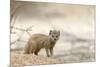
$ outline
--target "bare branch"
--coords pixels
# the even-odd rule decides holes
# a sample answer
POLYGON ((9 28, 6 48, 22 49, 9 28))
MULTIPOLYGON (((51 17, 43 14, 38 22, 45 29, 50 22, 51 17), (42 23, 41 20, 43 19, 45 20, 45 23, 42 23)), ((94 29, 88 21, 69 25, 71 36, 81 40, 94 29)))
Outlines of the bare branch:
MULTIPOLYGON (((22 33, 26 32, 30 37, 32 35, 28 32, 33 30, 31 29, 33 26, 34 25, 31 26, 26 29, 24 29, 16 27, 11 26, 11 28, 12 28, 19 30, 24 32, 22 33)), ((23 34, 19 36, 18 34, 19 37, 16 41, 12 42, 11 45, 17 43, 15 42, 21 41, 26 42, 22 40, 20 40, 23 34)), ((11 32, 16 34, 18 32, 11 32)))

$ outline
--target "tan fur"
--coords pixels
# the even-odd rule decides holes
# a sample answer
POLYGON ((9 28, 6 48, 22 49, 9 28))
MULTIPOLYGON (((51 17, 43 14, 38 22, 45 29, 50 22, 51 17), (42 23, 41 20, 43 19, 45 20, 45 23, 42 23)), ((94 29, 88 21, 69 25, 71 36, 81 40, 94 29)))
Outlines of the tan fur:
POLYGON ((50 30, 49 35, 39 34, 33 34, 29 40, 25 48, 25 54, 28 54, 35 53, 33 54, 38 55, 38 52, 42 49, 40 48, 45 48, 48 58, 50 55, 49 54, 49 50, 52 56, 53 54, 53 49, 56 42, 59 38, 60 34, 61 33, 55 30, 52 31, 51 32, 50 30), (52 36, 53 34, 53 38, 52 36), (53 39, 55 38, 55 40, 53 39), (56 36, 57 37, 55 37, 55 36, 56 36))

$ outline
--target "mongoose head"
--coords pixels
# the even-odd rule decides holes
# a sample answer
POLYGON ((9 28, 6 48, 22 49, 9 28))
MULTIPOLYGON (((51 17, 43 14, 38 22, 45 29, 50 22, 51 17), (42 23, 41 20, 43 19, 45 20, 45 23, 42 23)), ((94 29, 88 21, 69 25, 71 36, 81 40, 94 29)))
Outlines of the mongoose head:
POLYGON ((50 30, 49 35, 50 39, 53 39, 51 40, 55 42, 59 39, 60 33, 60 31, 54 30, 50 30))

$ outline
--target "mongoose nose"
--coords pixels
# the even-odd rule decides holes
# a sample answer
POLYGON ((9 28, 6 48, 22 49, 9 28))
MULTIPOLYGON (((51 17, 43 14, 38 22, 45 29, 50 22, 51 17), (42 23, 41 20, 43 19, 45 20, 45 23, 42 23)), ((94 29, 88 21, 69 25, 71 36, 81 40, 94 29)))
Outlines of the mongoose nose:
POLYGON ((54 40, 56 40, 55 38, 54 40))

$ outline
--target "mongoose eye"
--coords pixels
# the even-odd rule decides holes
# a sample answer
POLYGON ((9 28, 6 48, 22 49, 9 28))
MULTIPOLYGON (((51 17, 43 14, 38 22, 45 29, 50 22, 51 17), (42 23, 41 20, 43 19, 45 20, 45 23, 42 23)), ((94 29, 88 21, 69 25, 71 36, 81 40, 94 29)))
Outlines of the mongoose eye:
POLYGON ((51 32, 48 34, 51 35, 51 32))
POLYGON ((58 38, 58 36, 55 37, 58 38))
POLYGON ((54 35, 51 36, 54 37, 54 35))

